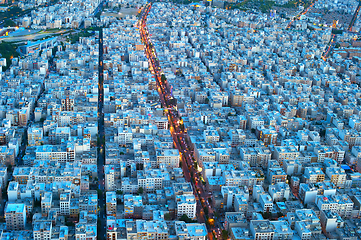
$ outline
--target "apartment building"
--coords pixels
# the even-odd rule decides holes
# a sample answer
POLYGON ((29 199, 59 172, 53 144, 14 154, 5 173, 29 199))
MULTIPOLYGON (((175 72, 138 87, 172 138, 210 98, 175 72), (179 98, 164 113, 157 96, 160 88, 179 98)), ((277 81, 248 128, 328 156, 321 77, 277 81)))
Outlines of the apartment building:
POLYGON ((268 191, 273 201, 277 202, 281 201, 288 200, 290 195, 290 189, 289 185, 284 182, 278 182, 274 185, 270 185, 268 191))
POLYGON ((228 133, 229 137, 231 138, 232 146, 244 145, 245 139, 246 139, 246 135, 243 129, 236 129, 234 130, 230 130, 228 133))
POLYGON ((321 168, 317 167, 306 167, 305 170, 303 177, 304 177, 306 183, 312 183, 323 182, 325 179, 325 175, 321 168))
POLYGON ((43 129, 41 128, 30 127, 27 132, 28 134, 28 143, 30 146, 41 145, 43 142, 43 129))
POLYGON ((137 220, 133 221, 127 221, 126 224, 126 239, 129 240, 134 240, 143 239, 147 240, 158 239, 168 239, 169 236, 168 229, 166 222, 162 221, 152 221, 140 220, 137 220))
POLYGON ((185 240, 189 239, 196 240, 206 240, 207 238, 207 232, 206 225, 203 223, 186 223, 182 221, 175 221, 174 224, 175 224, 175 228, 176 236, 181 240, 185 240))
POLYGON ((209 143, 218 142, 219 142, 220 138, 218 131, 211 128, 210 128, 206 130, 204 130, 203 135, 205 142, 209 143))
POLYGON ((249 163, 251 167, 260 167, 265 168, 268 166, 268 162, 271 158, 272 154, 270 150, 268 148, 264 147, 259 147, 251 148, 253 147, 248 147, 246 148, 240 148, 240 155, 242 160, 247 162, 249 163))
POLYGON ((193 219, 197 218, 196 217, 196 200, 194 196, 195 195, 190 194, 188 195, 178 195, 176 196, 177 210, 177 217, 179 218, 185 214, 190 218, 193 219))
MULTIPOLYGON (((225 209, 232 209, 234 208, 235 200, 236 195, 244 193, 239 187, 233 186, 222 186, 221 188, 221 192, 223 199, 223 205, 225 209)), ((248 197, 249 199, 249 194, 248 197)))
POLYGON ((51 192, 45 192, 41 197, 41 205, 42 215, 47 216, 49 213, 52 207, 53 200, 52 197, 53 197, 51 192))
POLYGON ((112 191, 116 190, 116 183, 115 170, 115 166, 113 165, 105 165, 104 167, 105 185, 105 189, 108 191, 112 191))
POLYGON ((269 168, 268 171, 268 181, 273 185, 280 182, 286 182, 287 178, 287 175, 283 168, 277 167, 273 167, 275 168, 269 168))
POLYGON ((26 221, 26 211, 25 204, 9 203, 6 204, 4 215, 6 223, 6 229, 12 231, 23 230, 25 229, 26 221))
POLYGON ((273 202, 272 198, 269 194, 265 193, 267 194, 261 194, 259 197, 259 202, 261 205, 263 213, 264 212, 272 212, 273 208, 273 202))
POLYGON ((348 218, 351 217, 354 204, 353 202, 348 195, 344 194, 343 195, 339 195, 323 196, 322 195, 316 196, 316 198, 315 202, 319 209, 322 210, 330 210, 330 211, 338 214, 339 216, 348 218))
POLYGON ((118 131, 116 136, 114 136, 114 141, 118 143, 120 145, 124 145, 129 144, 133 142, 133 136, 132 129, 129 127, 120 127, 119 126, 118 131))
POLYGON ((157 189, 161 189, 166 186, 169 186, 170 182, 169 173, 165 172, 160 171, 162 170, 156 169, 153 169, 149 170, 137 171, 137 176, 138 188, 142 187, 143 188, 145 192, 153 192, 157 190, 157 189))
POLYGON ((159 166, 161 164, 166 164, 164 165, 171 168, 175 168, 179 167, 180 155, 178 150, 176 149, 157 149, 156 152, 157 162, 157 166, 159 166))
POLYGON ((250 225, 250 229, 253 239, 258 240, 273 240, 274 238, 275 233, 275 229, 273 225, 271 224, 269 220, 251 220, 250 225))
POLYGON ((79 197, 79 211, 85 211, 89 213, 90 214, 96 214, 98 205, 97 206, 98 201, 97 196, 97 192, 93 190, 90 190, 90 191, 82 193, 81 194, 79 197))
POLYGON ((60 214, 63 215, 69 215, 70 213, 70 205, 71 197, 71 193, 67 192, 68 193, 64 193, 60 194, 59 203, 60 201, 60 214))
POLYGON ((50 221, 36 221, 33 226, 33 230, 34 240, 51 240, 52 238, 52 230, 53 232, 52 226, 52 222, 50 221))
POLYGON ((117 210, 117 202, 116 193, 114 192, 106 192, 106 210, 107 216, 116 216, 117 210))
POLYGON ((125 194, 124 197, 124 214, 126 218, 142 218, 143 214, 143 207, 144 209, 142 198, 141 196, 136 196, 128 194, 125 194))
POLYGON ((346 175, 345 170, 340 167, 328 167, 326 170, 326 174, 331 181, 335 186, 335 187, 340 188, 344 188, 346 183, 346 175))
POLYGON ((292 146, 275 146, 275 150, 273 154, 275 159, 281 162, 285 159, 291 159, 293 160, 297 159, 300 153, 296 147, 292 146))

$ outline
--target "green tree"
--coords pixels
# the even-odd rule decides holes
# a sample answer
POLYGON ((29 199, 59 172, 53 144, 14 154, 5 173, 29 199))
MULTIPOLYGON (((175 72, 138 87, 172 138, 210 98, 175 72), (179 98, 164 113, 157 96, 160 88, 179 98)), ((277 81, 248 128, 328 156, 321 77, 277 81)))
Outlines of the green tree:
POLYGON ((56 53, 58 48, 56 47, 55 46, 52 50, 52 56, 55 57, 56 53))
POLYGON ((13 27, 17 26, 15 22, 9 19, 7 19, 6 21, 5 19, 4 26, 5 27, 13 27))
POLYGON ((161 81, 164 82, 167 80, 164 74, 162 74, 161 77, 161 81))
POLYGON ((102 195, 102 190, 101 189, 97 189, 98 196, 102 195))
POLYGON ((194 162, 194 167, 197 171, 198 167, 198 163, 196 162, 194 162))
POLYGON ((206 216, 207 215, 208 215, 209 212, 207 207, 203 207, 205 208, 203 209, 206 216))
POLYGON ((185 214, 183 214, 180 218, 180 219, 178 220, 183 221, 187 223, 192 223, 197 222, 191 219, 185 214))
MULTIPOLYGON (((5 71, 9 66, 10 68, 11 63, 11 59, 19 56, 19 54, 17 51, 18 46, 12 43, 6 42, 1 42, 0 45, 0 54, 2 58, 6 58, 6 67, 3 67, 3 71, 5 71)), ((1 16, 0 18, 1 20, 1 16)))
POLYGON ((206 98, 205 101, 206 104, 208 104, 210 100, 208 99, 210 98, 206 98))
POLYGON ((222 230, 222 239, 226 240, 227 238, 228 240, 228 231, 224 230, 222 230))
POLYGON ((41 207, 41 201, 39 200, 35 200, 34 203, 34 207, 41 207))
POLYGON ((67 226, 69 226, 74 227, 75 225, 75 223, 74 222, 70 222, 68 221, 64 224, 67 226))
POLYGON ((136 165, 136 169, 139 170, 143 170, 144 167, 142 163, 137 163, 136 165))
POLYGON ((262 215, 264 219, 269 219, 271 217, 271 213, 269 212, 264 212, 262 215))
POLYGON ((139 195, 143 194, 144 190, 143 187, 139 187, 138 189, 138 193, 139 195))
POLYGON ((168 221, 169 220, 171 220, 171 215, 169 213, 165 213, 164 215, 164 219, 168 221))
POLYGON ((118 191, 117 189, 116 194, 121 195, 123 194, 123 191, 119 190, 118 191))

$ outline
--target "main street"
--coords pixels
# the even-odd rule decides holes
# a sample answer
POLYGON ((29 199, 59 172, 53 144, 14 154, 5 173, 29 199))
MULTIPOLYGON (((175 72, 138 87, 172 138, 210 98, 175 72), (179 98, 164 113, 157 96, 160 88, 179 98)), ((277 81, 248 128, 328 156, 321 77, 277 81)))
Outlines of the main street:
POLYGON ((191 148, 192 144, 185 128, 184 129, 183 121, 179 115, 177 108, 176 100, 172 94, 170 85, 165 77, 162 73, 158 58, 154 47, 150 40, 149 34, 146 25, 146 20, 152 5, 152 3, 147 3, 141 10, 138 25, 141 37, 141 39, 145 46, 145 54, 148 59, 151 71, 154 75, 156 80, 156 84, 161 104, 165 110, 164 111, 168 119, 171 133, 175 147, 179 150, 182 161, 182 167, 186 180, 191 182, 197 201, 197 217, 199 222, 206 222, 208 233, 208 238, 213 240, 213 232, 217 240, 221 238, 221 230, 218 226, 218 223, 214 224, 214 210, 207 200, 210 196, 207 192, 199 177, 199 173, 194 167, 194 161, 193 153, 191 148), (204 211, 207 207, 208 213, 208 219, 204 211))
POLYGON ((348 31, 352 32, 352 29, 356 21, 357 17, 359 13, 359 11, 361 7, 361 0, 359 0, 359 3, 350 22, 348 29, 348 31))
POLYGON ((291 27, 295 20, 300 20, 302 15, 305 15, 308 11, 309 9, 313 7, 313 6, 317 0, 315 0, 313 3, 303 10, 295 17, 293 19, 288 25, 286 28, 287 29, 289 29, 291 27))
POLYGON ((100 224, 98 224, 98 235, 102 238, 106 239, 106 232, 105 203, 104 181, 105 177, 104 174, 105 152, 105 148, 104 144, 105 140, 104 119, 103 108, 104 97, 103 80, 104 82, 103 73, 103 28, 99 32, 99 57, 98 78, 99 76, 98 83, 98 130, 97 149, 97 153, 98 159, 97 157, 98 179, 98 189, 99 187, 98 196, 98 221, 100 221, 100 224))
POLYGON ((330 55, 330 54, 335 46, 336 44, 336 38, 337 40, 336 34, 331 34, 331 39, 329 43, 325 48, 325 50, 322 55, 321 57, 325 62, 326 60, 330 55))

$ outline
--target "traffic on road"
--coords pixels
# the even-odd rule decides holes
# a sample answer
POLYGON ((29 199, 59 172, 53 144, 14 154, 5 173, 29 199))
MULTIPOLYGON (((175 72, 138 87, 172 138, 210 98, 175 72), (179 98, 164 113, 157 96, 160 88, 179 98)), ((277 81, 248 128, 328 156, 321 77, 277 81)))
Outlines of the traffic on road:
POLYGON ((201 181, 200 174, 196 168, 195 160, 193 156, 193 149, 191 149, 192 144, 191 143, 182 119, 177 109, 177 101, 172 94, 171 87, 161 69, 154 46, 151 42, 149 33, 146 25, 147 17, 153 3, 149 3, 139 10, 140 15, 138 25, 142 42, 144 43, 145 49, 145 54, 149 62, 150 70, 154 76, 156 81, 156 85, 161 104, 168 119, 171 133, 175 147, 179 150, 181 156, 184 175, 187 181, 191 182, 197 202, 197 213, 198 221, 206 224, 208 232, 208 238, 213 240, 213 233, 216 239, 220 239, 221 235, 221 231, 220 224, 215 220, 213 208, 207 199, 211 196, 205 188, 201 181), (205 210, 207 210, 208 214, 205 214, 205 210))

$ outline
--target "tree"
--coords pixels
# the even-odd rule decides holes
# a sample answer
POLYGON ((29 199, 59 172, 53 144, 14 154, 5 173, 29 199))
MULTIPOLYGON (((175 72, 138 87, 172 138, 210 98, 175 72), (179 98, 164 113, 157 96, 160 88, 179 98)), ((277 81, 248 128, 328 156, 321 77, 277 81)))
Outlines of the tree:
POLYGON ((209 102, 209 98, 206 98, 205 101, 206 104, 210 103, 209 102))
POLYGON ((171 220, 171 215, 169 213, 165 213, 164 215, 164 219, 167 220, 171 220))
POLYGON ((73 222, 68 222, 68 221, 64 224, 67 226, 74 227, 75 225, 75 223, 73 222))
POLYGON ((116 194, 121 195, 123 194, 123 191, 119 190, 118 191, 117 189, 116 194))
POLYGON ((41 203, 40 200, 35 200, 34 203, 34 208, 37 207, 41 207, 41 203))
POLYGON ((138 189, 138 193, 139 195, 143 194, 144 190, 142 187, 139 187, 138 189))
POLYGON ((205 208, 203 209, 206 216, 207 215, 208 215, 209 212, 207 207, 203 207, 205 208))
MULTIPOLYGON (((18 45, 12 44, 14 43, 7 42, 4 42, 0 43, 0 53, 2 58, 6 58, 6 66, 3 67, 3 71, 7 70, 7 68, 9 68, 11 64, 11 59, 19 56, 19 54, 17 51, 18 45)), ((1 16, 0 18, 1 20, 1 16)))
POLYGON ((192 223, 197 222, 191 219, 185 214, 183 214, 180 218, 180 219, 178 220, 183 221, 187 223, 192 223))
POLYGON ((226 240, 227 238, 228 240, 228 231, 224 230, 222 230, 222 239, 226 240))
POLYGON ((271 217, 271 213, 269 212, 264 212, 262 215, 264 219, 269 219, 271 217))
POLYGON ((143 170, 144 167, 142 163, 137 163, 136 165, 136 169, 139 170, 143 170))
POLYGON ((98 196, 102 195, 102 190, 101 189, 97 189, 98 196))
POLYGON ((52 50, 52 56, 55 57, 57 51, 57 47, 54 47, 52 50))
POLYGON ((9 19, 7 19, 4 23, 4 27, 13 27, 17 26, 15 22, 9 19))
POLYGON ((161 81, 164 82, 167 80, 164 74, 162 74, 161 77, 161 81))

